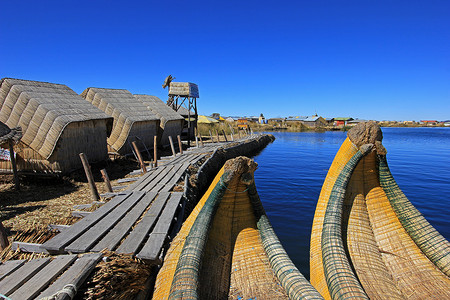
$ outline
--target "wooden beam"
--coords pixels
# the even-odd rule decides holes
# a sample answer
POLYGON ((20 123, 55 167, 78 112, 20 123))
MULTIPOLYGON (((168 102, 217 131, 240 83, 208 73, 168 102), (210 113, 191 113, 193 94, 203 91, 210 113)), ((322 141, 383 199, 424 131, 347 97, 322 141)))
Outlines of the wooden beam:
POLYGON ((157 149, 158 149, 157 137, 155 134, 154 139, 154 167, 156 168, 158 165, 158 153, 157 149))
POLYGON ((144 174, 147 172, 146 167, 144 163, 144 161, 137 145, 135 141, 134 142, 133 140, 132 145, 135 151, 138 158, 141 169, 144 174))
POLYGON ((0 251, 4 250, 5 248, 9 246, 9 240, 8 242, 7 234, 6 230, 2 224, 2 222, 0 222, 0 251))
POLYGON ((173 156, 174 156, 175 158, 176 154, 174 146, 173 140, 171 136, 168 137, 169 141, 173 156))
POLYGON ((80 153, 79 155, 83 165, 85 173, 87 177, 88 182, 90 187, 92 199, 95 201, 101 200, 97 189, 95 183, 88 160, 85 154, 84 153, 80 153))
POLYGON ((108 175, 106 171, 106 169, 101 169, 101 171, 100 171, 102 175, 102 177, 106 185, 108 193, 109 192, 113 192, 110 180, 108 175))
POLYGON ((227 136, 224 130, 222 130, 226 143, 227 141, 228 143, 227 136))
POLYGON ((181 139, 180 135, 177 135, 178 142, 179 146, 179 150, 180 154, 183 154, 183 149, 181 141, 181 139))
POLYGON ((14 181, 16 190, 20 190, 20 186, 16 163, 14 150, 13 145, 13 141, 11 139, 9 140, 10 156, 11 162, 13 170, 14 181))

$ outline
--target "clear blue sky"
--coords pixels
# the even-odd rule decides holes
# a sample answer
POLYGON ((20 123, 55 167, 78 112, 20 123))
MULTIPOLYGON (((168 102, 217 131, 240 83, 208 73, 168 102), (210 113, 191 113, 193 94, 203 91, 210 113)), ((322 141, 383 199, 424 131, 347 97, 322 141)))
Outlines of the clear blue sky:
POLYGON ((166 101, 168 92, 160 87, 165 77, 171 73, 178 81, 189 81, 199 84, 200 96, 198 100, 199 114, 218 112, 224 115, 258 115, 263 112, 266 117, 319 114, 324 117, 344 117, 384 120, 450 119, 450 1, 395 1, 365 0, 343 1, 126 1, 3 1, 0 8, 0 77, 10 77, 66 84, 79 93, 90 86, 127 89, 131 92, 155 95, 166 101))

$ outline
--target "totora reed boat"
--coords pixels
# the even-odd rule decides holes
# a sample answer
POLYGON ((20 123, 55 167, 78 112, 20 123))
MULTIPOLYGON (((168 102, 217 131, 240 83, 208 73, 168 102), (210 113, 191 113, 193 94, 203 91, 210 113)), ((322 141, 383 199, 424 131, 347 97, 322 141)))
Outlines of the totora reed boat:
POLYGON ((226 162, 207 191, 186 221, 167 252, 163 265, 157 277, 153 299, 304 299, 323 299, 320 295, 296 268, 285 252, 273 230, 265 213, 256 190, 253 174, 258 164, 245 157, 239 157, 226 162))
POLYGON ((311 284, 327 299, 450 299, 450 243, 436 231, 409 201, 397 185, 387 165, 386 151, 381 142, 383 133, 375 122, 368 122, 357 125, 349 131, 329 170, 320 194, 315 213, 312 230, 310 256, 311 284))

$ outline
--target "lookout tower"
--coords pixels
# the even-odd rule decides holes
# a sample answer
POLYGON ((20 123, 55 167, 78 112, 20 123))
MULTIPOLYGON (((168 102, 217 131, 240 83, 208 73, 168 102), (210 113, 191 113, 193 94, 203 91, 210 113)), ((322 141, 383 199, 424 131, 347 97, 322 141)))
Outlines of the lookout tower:
POLYGON ((188 146, 190 146, 190 141, 195 132, 197 125, 198 116, 196 99, 199 98, 199 93, 197 84, 188 82, 174 82, 171 80, 176 79, 170 75, 164 80, 163 88, 169 87, 168 97, 167 105, 184 116, 186 121, 183 131, 187 133, 188 142, 188 146))

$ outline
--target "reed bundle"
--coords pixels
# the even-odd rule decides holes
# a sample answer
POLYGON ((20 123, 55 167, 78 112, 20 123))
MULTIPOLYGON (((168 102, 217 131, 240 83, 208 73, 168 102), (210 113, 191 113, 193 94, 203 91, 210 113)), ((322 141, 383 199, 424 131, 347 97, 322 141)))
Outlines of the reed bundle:
POLYGON ((172 243, 156 281, 154 299, 173 299, 183 297, 207 299, 241 298, 274 299, 286 299, 294 296, 308 296, 314 299, 322 299, 314 289, 298 271, 293 265, 275 235, 262 208, 254 186, 253 173, 257 165, 247 158, 240 157, 226 162, 205 194, 195 208, 172 243))
POLYGON ((382 136, 381 131, 375 123, 360 124, 350 131, 334 160, 323 186, 316 209, 311 240, 311 282, 326 299, 334 299, 351 297, 377 299, 442 299, 450 297, 450 279, 445 273, 448 269, 449 244, 423 217, 407 199, 395 182, 386 165, 386 151, 381 143, 382 136), (372 151, 364 151, 366 147, 372 148, 372 151))

